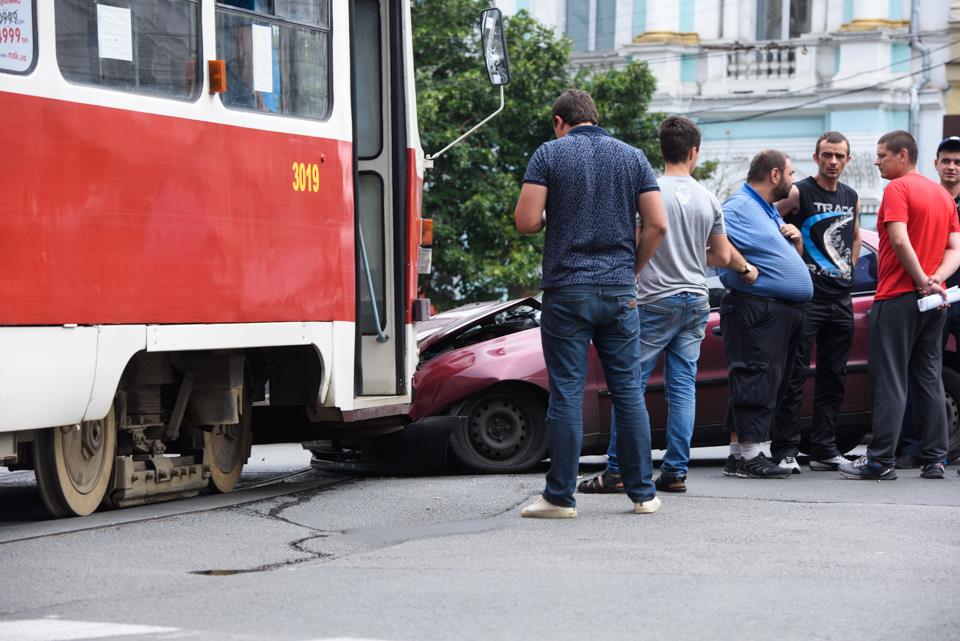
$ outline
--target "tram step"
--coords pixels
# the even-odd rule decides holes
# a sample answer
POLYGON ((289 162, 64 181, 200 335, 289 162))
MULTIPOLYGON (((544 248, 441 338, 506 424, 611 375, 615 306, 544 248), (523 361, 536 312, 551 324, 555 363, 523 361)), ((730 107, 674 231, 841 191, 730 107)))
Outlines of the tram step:
POLYGON ((193 496, 207 486, 210 473, 191 456, 168 457, 161 460, 135 458, 131 456, 118 456, 115 461, 114 486, 110 495, 110 503, 116 507, 125 507, 157 501, 162 501, 193 496))

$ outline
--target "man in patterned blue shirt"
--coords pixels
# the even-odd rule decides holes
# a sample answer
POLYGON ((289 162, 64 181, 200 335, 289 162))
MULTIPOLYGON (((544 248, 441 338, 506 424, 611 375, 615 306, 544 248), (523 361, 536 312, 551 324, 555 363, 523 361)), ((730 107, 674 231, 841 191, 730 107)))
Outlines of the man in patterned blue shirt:
POLYGON ((634 283, 637 274, 650 259, 666 232, 666 217, 654 172, 642 151, 615 139, 597 125, 598 115, 592 98, 585 91, 567 90, 553 103, 552 122, 557 139, 541 145, 531 157, 515 212, 515 222, 519 233, 532 234, 546 227, 542 273, 543 298, 540 333, 550 386, 547 420, 551 463, 542 497, 520 513, 525 517, 566 518, 576 517, 574 494, 583 437, 583 399, 590 341, 595 344, 618 417, 618 454, 625 491, 634 503, 634 513, 646 514, 658 511, 660 503, 653 485, 649 427, 639 373, 639 321, 634 283), (642 231, 637 232, 636 213, 642 218, 642 231))

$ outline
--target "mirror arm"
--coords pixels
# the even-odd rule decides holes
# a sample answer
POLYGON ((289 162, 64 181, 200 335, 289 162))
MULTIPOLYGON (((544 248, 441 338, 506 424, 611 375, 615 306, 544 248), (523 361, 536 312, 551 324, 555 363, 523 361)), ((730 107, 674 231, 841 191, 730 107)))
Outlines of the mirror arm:
POLYGON ((505 103, 504 85, 500 85, 500 104, 497 110, 481 121, 445 147, 434 154, 429 155, 424 158, 425 164, 425 168, 430 169, 433 165, 433 161, 450 149, 462 141, 492 119, 503 111, 505 103))

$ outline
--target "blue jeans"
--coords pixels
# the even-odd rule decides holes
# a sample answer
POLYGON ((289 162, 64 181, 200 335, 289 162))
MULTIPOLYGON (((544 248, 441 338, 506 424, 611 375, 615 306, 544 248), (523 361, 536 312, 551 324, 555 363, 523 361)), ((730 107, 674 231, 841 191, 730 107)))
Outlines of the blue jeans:
POLYGON ((635 292, 632 286, 608 286, 577 285, 544 290, 540 326, 542 345, 549 378, 550 393, 546 420, 549 438, 551 463, 542 497, 556 506, 573 507, 583 436, 583 400, 588 362, 588 349, 592 339, 599 355, 613 402, 620 416, 620 439, 618 452, 626 494, 636 503, 651 500, 656 494, 652 481, 649 423, 637 365, 639 357, 639 324, 635 292))
MULTIPOLYGON (((697 363, 710 309, 708 299, 698 294, 683 292, 640 307, 641 352, 640 357, 641 385, 645 392, 647 381, 661 354, 665 352, 665 367, 664 390, 669 409, 666 437, 667 450, 660 471, 667 476, 686 476, 688 469, 690 447, 695 421, 697 363)), ((611 415, 610 442, 608 450, 608 472, 620 473, 620 468, 617 453, 618 416, 615 409, 611 415)), ((649 418, 644 430, 649 431, 649 418)))

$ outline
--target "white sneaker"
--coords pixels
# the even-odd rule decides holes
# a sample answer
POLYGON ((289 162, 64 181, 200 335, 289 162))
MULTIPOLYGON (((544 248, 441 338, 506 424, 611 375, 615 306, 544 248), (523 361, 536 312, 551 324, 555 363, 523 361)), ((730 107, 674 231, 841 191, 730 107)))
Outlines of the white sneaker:
POLYGON ((781 458, 778 464, 778 467, 785 470, 790 470, 792 474, 801 474, 801 468, 795 457, 788 456, 781 458))
POLYGON ((527 518, 575 518, 577 514, 576 508, 557 506, 553 504, 542 497, 534 503, 522 509, 521 516, 527 518))
POLYGON ((809 468, 813 471, 836 471, 841 464, 848 462, 848 459, 840 455, 838 455, 833 457, 824 459, 811 459, 809 462, 809 468))
POLYGON ((655 496, 653 499, 644 502, 634 503, 634 514, 651 514, 657 512, 661 506, 661 502, 659 498, 655 496))

